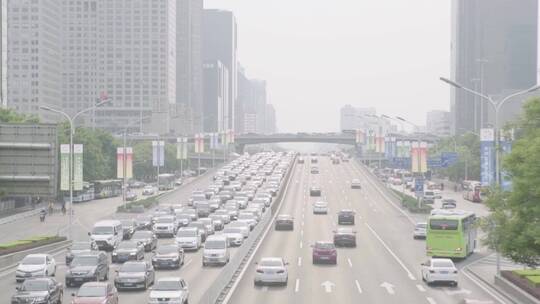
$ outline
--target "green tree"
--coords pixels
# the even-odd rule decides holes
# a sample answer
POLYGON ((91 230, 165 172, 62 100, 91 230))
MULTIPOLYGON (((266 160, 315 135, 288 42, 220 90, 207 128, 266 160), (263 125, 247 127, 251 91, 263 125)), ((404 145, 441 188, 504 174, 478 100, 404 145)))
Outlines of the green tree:
POLYGON ((525 264, 534 267, 540 266, 540 186, 540 163, 538 159, 540 152, 540 98, 532 98, 524 104, 524 115, 516 125, 520 128, 519 137, 513 144, 512 152, 503 159, 503 167, 508 173, 512 182, 512 191, 503 194, 500 190, 494 190, 486 202, 492 212, 490 216, 484 221, 483 226, 488 234, 487 243, 496 245, 491 247, 496 248, 505 256, 516 262, 525 264))
POLYGON ((450 180, 457 181, 464 179, 475 180, 479 180, 480 176, 480 144, 479 137, 473 133, 467 133, 460 136, 457 136, 445 138, 439 141, 436 146, 431 149, 429 155, 432 156, 437 156, 444 152, 450 152, 454 151, 458 153, 458 161, 453 165, 446 168, 437 169, 437 173, 442 176, 448 177, 450 180))
POLYGON ((38 123, 39 119, 35 116, 22 114, 18 113, 12 109, 8 109, 0 108, 0 123, 38 123))
MULTIPOLYGON (((139 142, 133 146, 134 160, 134 177, 140 180, 151 181, 155 180, 157 172, 156 168, 152 166, 152 149, 151 142, 139 142)), ((165 143, 165 166, 160 169, 160 173, 173 173, 179 169, 179 161, 176 160, 176 145, 165 143)))

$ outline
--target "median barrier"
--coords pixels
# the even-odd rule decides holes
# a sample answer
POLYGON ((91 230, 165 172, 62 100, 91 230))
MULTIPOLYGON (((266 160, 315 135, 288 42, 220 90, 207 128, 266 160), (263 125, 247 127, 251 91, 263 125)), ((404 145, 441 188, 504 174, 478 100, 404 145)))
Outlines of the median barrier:
POLYGON ((0 256, 0 272, 4 271, 11 268, 16 267, 20 261, 28 254, 47 253, 52 253, 61 250, 65 249, 71 245, 71 241, 67 240, 57 242, 37 247, 22 251, 15 252, 7 255, 0 256))

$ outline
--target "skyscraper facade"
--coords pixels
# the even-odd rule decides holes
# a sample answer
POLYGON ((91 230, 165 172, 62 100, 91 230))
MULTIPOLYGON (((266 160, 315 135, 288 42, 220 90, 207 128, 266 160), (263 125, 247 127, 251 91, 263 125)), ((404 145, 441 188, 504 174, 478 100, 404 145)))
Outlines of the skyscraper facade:
POLYGON ((229 116, 229 90, 229 72, 226 66, 217 60, 212 61, 206 61, 203 65, 203 81, 204 85, 203 104, 203 132, 222 132, 228 130, 230 125, 229 116))
POLYGON ((434 110, 428 112, 426 116, 426 132, 442 137, 451 136, 450 119, 450 114, 448 111, 434 110))
MULTIPOLYGON (((526 89, 536 84, 537 74, 538 0, 520 0, 519 4, 512 0, 452 0, 452 9, 451 78, 462 85, 498 99, 514 92, 526 89)), ((451 88, 451 120, 453 133, 460 134, 470 131, 478 133, 479 129, 494 124, 494 114, 491 106, 485 101, 462 90, 451 88)), ((501 124, 513 118, 520 111, 523 98, 516 98, 505 105, 500 118, 501 124)))
MULTIPOLYGON (((7 5, 7 17, 9 42, 7 46, 7 106, 21 113, 40 116, 43 121, 47 122, 56 121, 57 116, 40 110, 39 105, 46 105, 59 107, 61 102, 62 78, 61 46, 62 42, 61 0, 40 0, 30 1, 8 0, 7 5)), ((3 91, 5 84, 4 75, 2 81, 3 91)), ((2 1, 3 6, 7 1, 2 1)))
POLYGON ((201 132, 203 128, 203 110, 202 112, 203 94, 202 57, 202 28, 203 0, 177 0, 177 78, 177 99, 176 103, 177 107, 176 114, 177 119, 174 123, 173 128, 180 133, 187 134, 192 134, 196 132, 201 132))
POLYGON ((274 106, 271 104, 266 104, 265 108, 265 133, 268 134, 272 134, 276 133, 277 129, 276 122, 276 112, 274 106))
POLYGON ((203 62, 219 61, 228 69, 228 79, 229 83, 228 94, 227 125, 227 129, 234 129, 235 117, 235 106, 237 98, 237 26, 235 17, 232 12, 228 11, 213 9, 205 9, 203 13, 203 62))
POLYGON ((7 18, 7 1, 0 1, 0 107, 7 107, 7 37, 8 33, 7 18))
POLYGON ((85 124, 107 129, 111 131, 119 131, 129 126, 136 130, 166 133, 170 131, 170 115, 176 103, 176 1, 144 0, 63 0, 65 38, 63 46, 64 74, 63 107, 71 112, 75 112, 90 106, 99 99, 108 98, 112 101, 86 117, 85 124))

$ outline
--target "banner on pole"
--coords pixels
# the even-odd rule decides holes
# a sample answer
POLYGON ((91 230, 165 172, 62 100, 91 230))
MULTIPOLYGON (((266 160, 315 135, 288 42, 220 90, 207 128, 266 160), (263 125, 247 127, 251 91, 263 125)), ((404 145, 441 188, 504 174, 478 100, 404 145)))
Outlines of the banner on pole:
MULTIPOLYGON (((133 167, 132 163, 133 159, 133 151, 131 147, 126 147, 126 158, 125 162, 126 166, 125 172, 126 170, 126 178, 129 178, 128 179, 133 177, 133 167)), ((124 154, 123 147, 118 147, 117 150, 117 178, 123 178, 124 170, 123 166, 124 164, 124 154)))
POLYGON ((416 173, 420 172, 420 163, 419 165, 420 159, 420 150, 419 143, 417 142, 412 142, 410 153, 411 161, 411 171, 412 173, 416 173))
POLYGON ((74 162, 73 175, 73 190, 77 191, 83 189, 83 145, 81 144, 74 144, 74 159, 73 164, 74 162))
POLYGON ((187 158, 187 145, 188 139, 185 137, 180 137, 182 138, 177 138, 177 156, 176 156, 178 160, 186 160, 187 158))
POLYGON ((427 160, 428 156, 427 154, 428 148, 427 142, 421 142, 420 145, 419 149, 420 165, 420 172, 424 173, 427 172, 427 160))
POLYGON ((70 155, 70 145, 68 144, 62 144, 60 147, 60 152, 61 158, 60 163, 61 175, 60 190, 65 191, 69 191, 70 175, 69 177, 70 171, 70 163, 69 159, 70 155))
MULTIPOLYGON (((514 138, 514 131, 513 129, 509 131, 501 131, 500 141, 501 151, 501 158, 511 153, 512 147, 512 142, 514 138)), ((510 176, 506 170, 501 170, 501 187, 503 191, 511 191, 512 187, 512 182, 510 176)))
POLYGON ((164 159, 165 157, 164 152, 164 148, 165 146, 164 141, 152 141, 152 147, 153 155, 152 162, 154 167, 160 167, 164 166, 164 159))
POLYGON ((489 186, 493 184, 495 180, 495 141, 494 143, 495 136, 494 129, 488 128, 484 128, 480 130, 480 172, 481 182, 482 186, 489 186))

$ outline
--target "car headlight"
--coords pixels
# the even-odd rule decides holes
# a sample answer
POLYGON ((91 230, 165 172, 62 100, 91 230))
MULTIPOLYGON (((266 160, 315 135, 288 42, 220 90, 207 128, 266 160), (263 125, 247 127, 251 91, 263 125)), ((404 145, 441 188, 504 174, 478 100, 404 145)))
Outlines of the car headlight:
POLYGON ((130 255, 136 255, 136 252, 131 252, 130 255))
POLYGON ((41 302, 46 300, 48 298, 46 297, 37 297, 32 300, 35 302, 41 302))
POLYGON ((117 255, 117 252, 113 252, 112 255, 115 256, 117 255))

